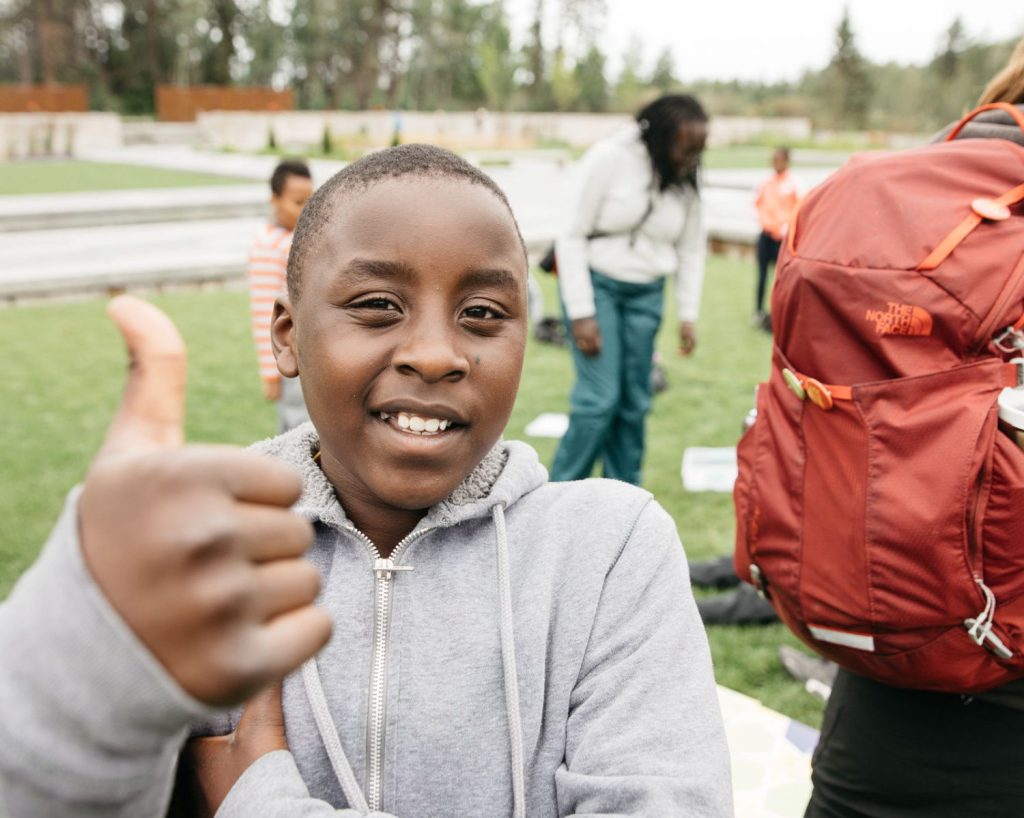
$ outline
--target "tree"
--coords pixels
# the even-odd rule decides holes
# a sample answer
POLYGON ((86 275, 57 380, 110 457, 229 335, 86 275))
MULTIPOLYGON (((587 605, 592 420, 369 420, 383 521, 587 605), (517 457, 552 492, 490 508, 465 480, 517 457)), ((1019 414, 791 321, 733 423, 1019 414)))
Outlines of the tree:
POLYGON ((494 110, 506 110, 510 104, 515 88, 514 73, 515 67, 511 46, 510 32, 502 0, 495 0, 483 10, 483 35, 478 49, 479 81, 485 95, 487 107, 494 110))
POLYGON ((676 77, 674 59, 670 48, 666 46, 656 61, 649 83, 653 87, 657 89, 662 94, 670 93, 679 87, 679 82, 676 77))
POLYGON ((555 54, 552 66, 550 85, 552 98, 557 111, 571 111, 578 105, 579 87, 574 70, 569 66, 563 49, 558 49, 555 54))
POLYGON ((590 47, 584 58, 577 63, 575 69, 576 82, 579 89, 579 107, 583 110, 594 112, 603 112, 607 110, 609 101, 609 88, 605 73, 605 57, 596 44, 590 47))
POLYGON ((409 107, 420 109, 477 107, 488 100, 480 78, 481 51, 486 25, 486 8, 464 0, 416 0, 411 15, 412 32, 409 41, 412 51, 406 71, 404 98, 409 107))
POLYGON ((524 64, 527 74, 525 86, 529 107, 534 110, 546 110, 550 105, 550 87, 547 81, 547 59, 543 41, 545 0, 536 0, 533 20, 530 27, 528 41, 523 50, 524 64))
POLYGON ((933 71, 945 80, 949 80, 956 74, 960 56, 968 44, 966 36, 966 32, 960 17, 956 17, 944 34, 944 41, 941 52, 933 59, 931 67, 933 71))
POLYGON ((831 125, 836 128, 865 129, 867 125, 872 93, 872 87, 867 63, 857 48, 848 8, 844 8, 843 16, 836 30, 836 51, 824 73, 823 82, 825 93, 824 105, 831 115, 831 125))
POLYGON ((631 38, 623 57, 623 66, 615 87, 615 102, 614 106, 617 110, 631 112, 640 107, 641 100, 644 95, 644 84, 641 77, 643 56, 643 43, 637 36, 631 38))
POLYGON ((945 32, 936 55, 926 68, 927 84, 923 106, 931 115, 934 122, 941 123, 958 117, 963 113, 966 100, 975 95, 972 91, 974 78, 970 74, 968 61, 963 60, 969 44, 962 21, 957 16, 945 32))

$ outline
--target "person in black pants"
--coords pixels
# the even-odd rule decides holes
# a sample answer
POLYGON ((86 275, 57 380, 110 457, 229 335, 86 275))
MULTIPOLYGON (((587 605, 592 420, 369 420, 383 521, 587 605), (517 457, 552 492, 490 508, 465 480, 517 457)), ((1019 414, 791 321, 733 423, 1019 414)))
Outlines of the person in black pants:
POLYGON ((819 742, 812 759, 813 793, 804 818, 1015 818, 1024 814, 1024 740, 1024 711, 974 698, 898 688, 885 685, 840 669, 828 700, 819 742))

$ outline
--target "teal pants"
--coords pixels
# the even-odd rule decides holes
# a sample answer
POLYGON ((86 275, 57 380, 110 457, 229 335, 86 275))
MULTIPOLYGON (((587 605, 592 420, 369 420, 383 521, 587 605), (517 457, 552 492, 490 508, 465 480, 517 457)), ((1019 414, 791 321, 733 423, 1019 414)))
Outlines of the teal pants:
POLYGON ((551 479, 555 481, 582 479, 590 476, 597 460, 601 459, 603 476, 639 485, 644 451, 645 423, 651 402, 650 377, 655 338, 662 318, 664 281, 641 284, 619 282, 592 271, 596 316, 602 337, 602 350, 596 357, 586 357, 570 343, 577 378, 570 397, 570 420, 568 430, 560 442, 551 470, 551 479))

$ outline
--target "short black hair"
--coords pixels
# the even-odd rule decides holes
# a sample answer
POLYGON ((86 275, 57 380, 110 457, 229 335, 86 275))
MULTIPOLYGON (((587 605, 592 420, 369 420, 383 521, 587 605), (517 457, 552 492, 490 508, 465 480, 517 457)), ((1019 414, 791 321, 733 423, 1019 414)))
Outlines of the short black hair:
POLYGON ((658 98, 637 113, 636 119, 641 131, 641 137, 647 148, 659 180, 659 189, 664 190, 674 184, 688 183, 697 189, 697 169, 681 177, 672 160, 672 152, 680 127, 689 122, 708 122, 708 115, 695 97, 687 94, 669 94, 658 98))
POLYGON ((288 159, 280 162, 275 168, 271 176, 270 185, 272 193, 276 196, 281 196, 283 192, 288 177, 292 176, 296 176, 308 179, 312 178, 310 170, 308 166, 304 161, 297 159, 288 159))
POLYGON ((786 145, 779 145, 775 147, 773 154, 781 154, 788 162, 790 159, 790 148, 786 145))
POLYGON ((361 193, 378 183, 406 176, 462 181, 481 186, 492 192, 508 210, 526 259, 526 248, 515 216, 504 192, 488 175, 454 153, 436 146, 425 144, 408 144, 387 148, 370 154, 343 168, 320 187, 304 206, 294 232, 287 267, 287 286, 289 296, 294 303, 299 297, 302 270, 318 239, 336 214, 353 195, 361 193))

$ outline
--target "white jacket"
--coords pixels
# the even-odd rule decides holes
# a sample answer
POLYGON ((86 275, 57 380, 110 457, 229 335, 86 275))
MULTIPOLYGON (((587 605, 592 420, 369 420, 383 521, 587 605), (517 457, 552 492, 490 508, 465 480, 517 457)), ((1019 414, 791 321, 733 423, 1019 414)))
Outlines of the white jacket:
POLYGON ((590 267, 609 278, 630 283, 648 283, 675 274, 677 313, 680 321, 693 321, 697 319, 704 273, 707 241, 703 223, 701 200, 696 190, 687 185, 659 192, 653 165, 635 122, 593 145, 581 160, 579 183, 568 225, 556 243, 560 290, 570 320, 595 315, 590 267), (633 239, 631 235, 651 203, 651 210, 633 239), (589 240, 585 237, 596 232, 610 234, 589 240))

